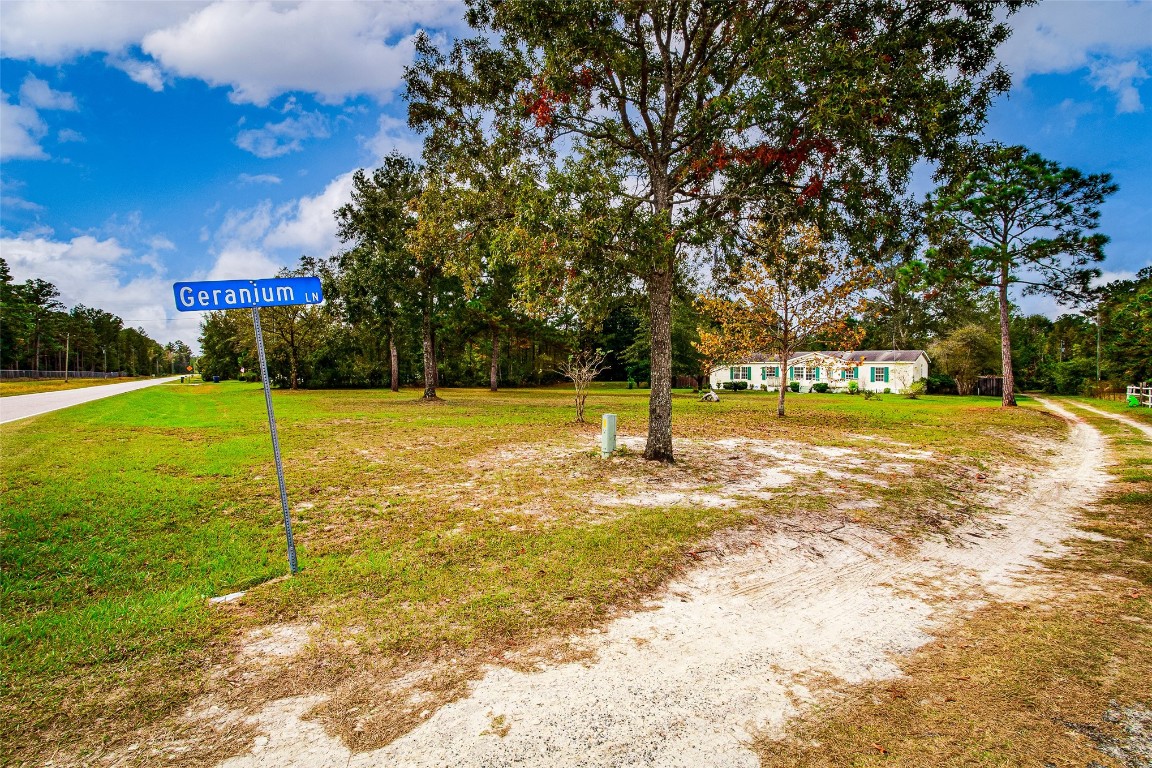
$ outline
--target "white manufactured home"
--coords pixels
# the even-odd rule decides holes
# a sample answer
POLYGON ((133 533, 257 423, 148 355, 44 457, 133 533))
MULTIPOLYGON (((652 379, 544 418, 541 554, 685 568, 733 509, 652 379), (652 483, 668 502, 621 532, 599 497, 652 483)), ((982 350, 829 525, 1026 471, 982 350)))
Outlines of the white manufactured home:
POLYGON ((753 355, 735 364, 714 369, 709 376, 711 389, 722 389, 725 382, 746 381, 749 389, 777 390, 781 385, 787 386, 792 382, 800 383, 800 392, 809 392, 814 383, 827 383, 832 391, 846 391, 854 381, 860 390, 900 393, 913 383, 928 377, 930 360, 924 350, 862 350, 858 351, 822 351, 798 352, 784 364, 766 355, 753 355))

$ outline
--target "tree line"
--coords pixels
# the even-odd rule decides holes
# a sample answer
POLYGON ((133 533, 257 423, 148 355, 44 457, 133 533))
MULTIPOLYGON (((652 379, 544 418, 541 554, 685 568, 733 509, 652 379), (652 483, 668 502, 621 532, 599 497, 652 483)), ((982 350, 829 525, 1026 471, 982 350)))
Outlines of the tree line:
POLYGON ((0 367, 27 371, 118 372, 126 376, 142 376, 185 371, 192 360, 192 350, 180 340, 162 346, 139 328, 125 327, 121 318, 104 310, 78 305, 69 310, 61 301, 58 287, 38 277, 16 284, 5 260, 0 257, 0 367))
MULTIPOLYGON (((421 163, 397 155, 355 175, 352 201, 334 213, 344 248, 330 257, 305 257, 294 271, 322 276, 328 301, 323 307, 269 312, 272 368, 287 386, 421 386, 426 399, 436 399, 438 386, 544 383, 578 350, 606 350, 607 377, 646 383, 650 389, 647 459, 671 460, 671 388, 678 377, 702 377, 709 366, 747 351, 755 326, 778 326, 783 316, 772 301, 794 302, 852 280, 821 312, 834 321, 802 336, 809 348, 934 347, 957 389, 966 389, 971 367, 1007 376, 1005 405, 1018 387, 1075 389, 1085 382, 1086 338, 1099 322, 1101 378, 1143 376, 1140 324, 1147 277, 1097 290, 1091 284, 1107 238, 1096 232, 1100 203, 1116 189, 1106 174, 1084 175, 1025 149, 978 141, 988 104, 1011 84, 994 53, 1010 32, 1003 19, 1023 3, 868 0, 852 4, 745 0, 604 3, 470 0, 466 18, 477 34, 441 49, 426 35, 417 36, 415 63, 404 73, 410 126, 425 137, 421 163), (1052 323, 1013 312, 1010 289, 1059 297, 1082 312, 1052 323), (905 190, 916 162, 935 165, 939 187, 926 201, 910 201, 905 190), (748 303, 760 279, 759 309, 748 303)), ((252 365, 248 316, 232 312, 205 317, 204 366, 228 376, 252 365)))

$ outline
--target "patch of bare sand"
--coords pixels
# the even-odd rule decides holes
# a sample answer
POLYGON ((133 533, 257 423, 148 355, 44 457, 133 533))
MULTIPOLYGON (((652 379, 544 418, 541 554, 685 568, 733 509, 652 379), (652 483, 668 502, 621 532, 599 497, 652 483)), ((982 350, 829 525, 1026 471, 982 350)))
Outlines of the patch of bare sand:
POLYGON ((673 584, 651 610, 626 616, 575 640, 593 654, 594 662, 546 665, 536 674, 494 665, 465 698, 441 708, 410 732, 381 749, 355 754, 303 716, 319 700, 305 696, 271 703, 248 722, 263 734, 250 752, 223 763, 228 768, 267 766, 624 766, 756 766, 758 757, 746 746, 756 734, 776 732, 823 689, 829 677, 848 682, 899 675, 898 657, 927 642, 930 632, 986 597, 1024 599, 1038 558, 1060 551, 1062 541, 1075 535, 1072 510, 1091 501, 1105 482, 1103 444, 1098 431, 1053 405, 1072 425, 1071 438, 1057 449, 1052 464, 992 499, 1000 514, 947 540, 929 541, 910 551, 894 551, 875 531, 851 525, 806 531, 797 527, 745 531, 716 537, 707 548, 709 559, 673 584))
MULTIPOLYGON (((767 441, 743 438, 714 440, 676 439, 674 445, 678 459, 676 467, 660 467, 660 477, 620 477, 612 480, 613 487, 587 495, 592 507, 664 507, 680 504, 717 508, 733 508, 774 498, 781 489, 795 485, 798 480, 811 479, 813 492, 844 495, 842 490, 818 481, 850 482, 884 486, 890 484, 881 476, 914 473, 914 463, 932 460, 931 452, 900 456, 911 461, 892 462, 893 455, 888 452, 831 446, 812 446, 790 441, 767 441)), ((641 453, 646 439, 640 436, 620 436, 618 446, 633 453, 641 453)))

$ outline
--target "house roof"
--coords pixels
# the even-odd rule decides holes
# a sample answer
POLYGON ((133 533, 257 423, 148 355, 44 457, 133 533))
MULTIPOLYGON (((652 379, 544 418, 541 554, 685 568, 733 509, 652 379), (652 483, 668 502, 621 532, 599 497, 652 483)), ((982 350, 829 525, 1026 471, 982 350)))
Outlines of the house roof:
MULTIPOLYGON (((853 351, 803 351, 797 352, 789 359, 790 363, 815 355, 846 361, 869 363, 914 363, 921 355, 930 360, 924 350, 855 350, 853 351)), ((763 363, 778 363, 777 359, 772 355, 756 353, 743 358, 738 364, 763 363)))
MULTIPOLYGON (((899 362, 913 363, 921 356, 928 357, 924 350, 859 350, 857 351, 832 351, 815 353, 841 360, 848 360, 872 363, 899 362)), ((805 353, 797 353, 796 357, 812 354, 810 351, 805 353)))

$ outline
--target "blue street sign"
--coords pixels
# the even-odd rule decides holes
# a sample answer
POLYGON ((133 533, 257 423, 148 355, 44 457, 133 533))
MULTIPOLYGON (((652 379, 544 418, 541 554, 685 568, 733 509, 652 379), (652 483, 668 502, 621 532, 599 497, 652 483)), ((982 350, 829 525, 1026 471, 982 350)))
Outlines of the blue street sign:
POLYGON ((321 283, 318 277, 292 277, 252 280, 210 281, 175 283, 173 287, 177 310, 182 311, 201 311, 309 304, 319 304, 323 300, 321 283))
POLYGON ((209 281, 186 283, 175 283, 173 287, 177 309, 181 311, 201 311, 252 308, 254 330, 279 488, 282 515, 285 528, 289 568, 291 574, 297 574, 298 567, 285 480, 267 367, 259 308, 266 307, 322 303, 323 299, 320 279, 313 277, 294 277, 253 280, 209 281))

